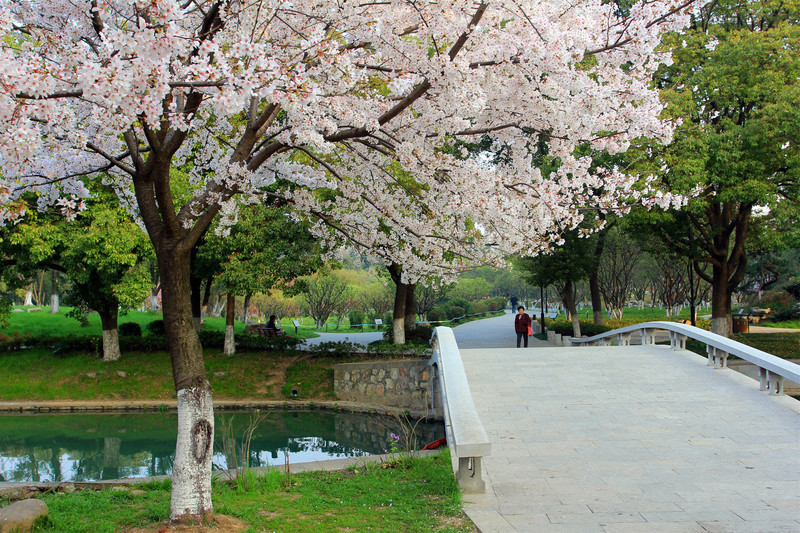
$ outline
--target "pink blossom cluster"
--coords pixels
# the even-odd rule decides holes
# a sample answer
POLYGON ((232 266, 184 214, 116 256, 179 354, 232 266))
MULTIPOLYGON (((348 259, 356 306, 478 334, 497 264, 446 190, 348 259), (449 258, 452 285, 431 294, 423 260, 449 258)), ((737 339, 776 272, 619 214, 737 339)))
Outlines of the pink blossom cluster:
MULTIPOLYGON (((221 212, 225 224, 235 224, 238 203, 258 201, 266 188, 295 203, 300 216, 315 218, 317 234, 333 247, 348 241, 388 261, 404 265, 408 281, 443 274, 478 262, 496 264, 508 252, 536 253, 558 241, 561 232, 580 223, 583 209, 622 210, 633 199, 652 205, 677 205, 681 199, 651 189, 633 191, 637 178, 617 168, 590 173, 591 159, 574 155, 581 143, 612 153, 623 151, 638 136, 669 142, 673 126, 658 119, 663 106, 649 82, 657 66, 671 59, 657 48, 662 33, 681 29, 701 0, 640 0, 624 18, 613 4, 595 0, 502 0, 480 3, 446 0, 390 0, 379 2, 314 0, 233 2, 156 0, 0 0, 0 151, 2 206, 10 205, 19 190, 36 190, 43 204, 78 209, 83 177, 101 173, 114 187, 124 205, 136 211, 134 189, 147 181, 148 158, 169 148, 172 162, 191 174, 191 200, 177 210, 181 226, 189 230, 211 209, 221 212), (530 147, 537 134, 547 134, 549 155, 560 160, 559 170, 546 177, 533 164, 530 147), (501 162, 453 148, 456 139, 475 143, 486 134, 505 155, 501 162), (274 192, 275 182, 291 184, 287 191, 274 192)), ((13 220, 13 210, 6 209, 0 217, 13 220)))

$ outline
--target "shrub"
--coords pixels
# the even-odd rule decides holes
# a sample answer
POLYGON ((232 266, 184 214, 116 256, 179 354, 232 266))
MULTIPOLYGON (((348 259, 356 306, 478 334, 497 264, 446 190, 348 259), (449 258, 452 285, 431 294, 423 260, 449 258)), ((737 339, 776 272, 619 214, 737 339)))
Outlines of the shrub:
POLYGON ((783 289, 788 293, 797 300, 800 300, 800 281, 787 286, 783 289))
POLYGON ((365 313, 360 310, 351 310, 349 313, 349 322, 351 326, 356 325, 364 324, 365 317, 365 313))
POLYGON ((10 335, 0 333, 0 351, 10 351, 19 349, 30 344, 32 340, 31 335, 26 333, 22 333, 15 331, 10 335))
POLYGON ((165 335, 165 325, 163 319, 159 319, 153 321, 148 324, 147 328, 149 335, 165 335))
POLYGON ((464 308, 460 306, 456 305, 449 305, 445 308, 446 316, 451 320, 464 316, 466 313, 464 308))
POLYGON ((428 311, 427 316, 428 321, 433 322, 438 322, 442 320, 442 315, 439 309, 435 308, 428 311))
POLYGON ((772 312, 768 318, 772 321, 777 322, 793 320, 800 319, 800 302, 791 308, 785 309, 779 309, 772 312))
MULTIPOLYGON (((430 326, 422 325, 418 325, 410 332, 406 332, 406 344, 424 345, 428 345, 432 336, 433 328, 430 326)), ((384 334, 385 343, 394 344, 393 328, 389 328, 384 334)))
MULTIPOLYGON (((304 340, 288 336, 277 336, 273 338, 265 337, 257 335, 237 334, 235 337, 236 349, 239 351, 281 351, 297 349, 298 345, 304 340)), ((203 348, 224 349, 225 333, 217 331, 202 331, 198 334, 203 348)))
POLYGON ((138 323, 132 322, 127 322, 119 325, 118 329, 120 336, 129 337, 137 337, 141 336, 142 332, 141 327, 138 323))
POLYGON ((349 356, 353 354, 366 351, 366 347, 360 344, 347 341, 331 341, 327 342, 323 342, 311 348, 311 351, 320 355, 324 355, 336 358, 341 358, 349 356))
MULTIPOLYGON (((614 328, 608 325, 597 325, 589 321, 579 321, 582 335, 589 336, 593 336, 616 328, 614 328)), ((565 336, 572 336, 574 332, 572 322, 564 320, 559 320, 548 324, 547 328, 558 334, 565 336)))

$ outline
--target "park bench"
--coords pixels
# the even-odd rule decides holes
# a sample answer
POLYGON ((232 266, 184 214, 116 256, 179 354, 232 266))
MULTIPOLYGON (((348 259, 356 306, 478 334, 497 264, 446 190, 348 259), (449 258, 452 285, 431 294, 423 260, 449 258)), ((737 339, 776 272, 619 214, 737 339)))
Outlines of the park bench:
POLYGON ((284 330, 280 329, 269 328, 266 324, 257 324, 251 324, 246 327, 245 332, 246 334, 263 336, 264 337, 273 338, 287 335, 284 330))

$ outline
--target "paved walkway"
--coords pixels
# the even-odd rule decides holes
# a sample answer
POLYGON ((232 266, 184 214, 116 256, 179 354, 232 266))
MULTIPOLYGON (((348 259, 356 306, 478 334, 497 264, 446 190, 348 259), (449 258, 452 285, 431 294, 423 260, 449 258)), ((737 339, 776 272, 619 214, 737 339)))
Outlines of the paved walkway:
POLYGON ((557 348, 538 341, 528 349, 479 347, 514 345, 512 317, 508 316, 461 325, 455 331, 475 402, 492 445, 492 454, 484 462, 488 490, 482 495, 465 495, 465 510, 483 532, 765 532, 800 531, 800 401, 759 393, 757 382, 730 370, 712 370, 705 365, 706 359, 687 351, 676 352, 660 346, 557 348))

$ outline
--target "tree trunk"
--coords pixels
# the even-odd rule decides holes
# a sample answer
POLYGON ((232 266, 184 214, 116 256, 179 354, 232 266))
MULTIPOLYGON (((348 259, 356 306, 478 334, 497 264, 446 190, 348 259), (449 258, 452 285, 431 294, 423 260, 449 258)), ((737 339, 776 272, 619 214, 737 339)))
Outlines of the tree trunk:
POLYGON ((26 290, 25 300, 24 301, 23 306, 28 307, 32 307, 33 305, 32 298, 33 294, 33 290, 29 288, 29 289, 26 290))
POLYGON ((727 275, 717 273, 718 268, 715 265, 712 280, 712 332, 726 337, 730 336, 732 329, 731 304, 731 291, 728 290, 728 284, 727 275))
POLYGON ((193 322, 196 331, 200 331, 202 327, 202 316, 201 293, 202 279, 192 274, 190 279, 191 295, 191 303, 193 322))
POLYGON ((404 327, 407 339, 416 329, 416 309, 415 292, 416 284, 406 284, 406 301, 405 306, 404 327))
POLYGON ((396 344, 405 345, 405 312, 406 303, 407 285, 399 282, 396 286, 395 298, 393 312, 393 333, 394 343, 396 344))
POLYGON ((198 521, 211 518, 213 514, 211 495, 211 479, 214 431, 213 405, 210 385, 207 379, 202 349, 192 318, 190 295, 190 261, 188 252, 181 253, 167 243, 164 237, 155 241, 162 281, 161 285, 163 314, 177 396, 178 418, 178 428, 175 457, 173 465, 170 520, 174 523, 198 521))
POLYGON ((242 322, 246 324, 247 324, 248 314, 248 310, 250 303, 252 295, 252 293, 247 293, 244 300, 243 305, 242 322))
POLYGON ((235 339, 234 335, 235 317, 235 295, 232 291, 227 293, 226 310, 226 321, 224 347, 224 354, 229 356, 235 354, 235 339))
POLYGON ((579 315, 576 308, 575 301, 575 286, 572 280, 568 280, 564 287, 563 298, 565 306, 571 318, 573 326, 573 337, 580 337, 581 333, 579 319, 579 315))
POLYGON ((119 344, 118 327, 118 308, 114 305, 102 306, 98 311, 101 320, 102 328, 103 356, 103 361, 115 361, 119 359, 121 355, 119 344))
POLYGON ((604 325, 603 310, 603 303, 599 283, 598 274, 597 270, 593 270, 589 278, 589 282, 591 299, 591 303, 593 314, 593 324, 604 325))
POLYGON ((401 280, 401 267, 395 264, 389 264, 387 268, 396 286, 393 313, 393 323, 392 325, 394 344, 405 345, 405 319, 406 309, 407 287, 401 280))

